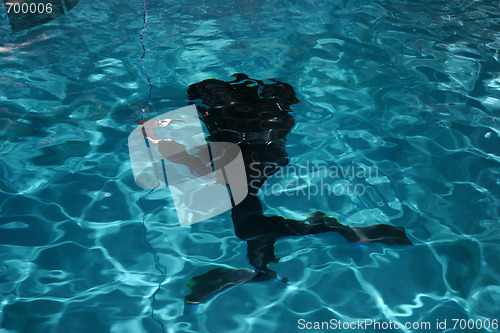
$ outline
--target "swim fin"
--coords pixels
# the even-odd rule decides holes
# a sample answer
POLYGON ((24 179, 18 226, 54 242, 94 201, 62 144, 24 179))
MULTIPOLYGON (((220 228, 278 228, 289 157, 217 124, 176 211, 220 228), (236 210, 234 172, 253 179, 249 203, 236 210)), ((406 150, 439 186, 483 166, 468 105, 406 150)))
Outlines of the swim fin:
POLYGON ((192 278, 188 284, 191 291, 191 293, 185 296, 184 304, 198 304, 207 299, 207 298, 232 286, 243 284, 250 281, 259 274, 257 272, 247 269, 214 268, 206 273, 192 278))
POLYGON ((374 226, 362 227, 349 227, 360 239, 356 242, 365 243, 382 242, 391 245, 397 244, 406 245, 412 245, 411 241, 406 235, 404 228, 383 224, 372 225, 374 226))
POLYGON ((412 245, 411 240, 406 235, 404 228, 383 224, 378 224, 365 227, 352 227, 346 226, 338 222, 336 218, 329 217, 325 214, 321 212, 316 212, 306 220, 309 224, 309 228, 313 227, 317 230, 316 232, 332 231, 337 232, 350 242, 361 243, 369 243, 380 242, 392 245, 397 244, 408 245, 412 245))

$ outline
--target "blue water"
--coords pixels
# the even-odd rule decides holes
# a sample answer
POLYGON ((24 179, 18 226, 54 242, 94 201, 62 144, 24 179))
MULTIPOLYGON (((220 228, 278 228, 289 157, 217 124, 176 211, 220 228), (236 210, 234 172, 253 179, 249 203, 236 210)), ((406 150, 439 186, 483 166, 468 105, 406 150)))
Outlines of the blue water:
POLYGON ((127 138, 141 115, 141 107, 147 100, 149 87, 139 59, 143 55, 138 33, 143 27, 143 1, 81 1, 70 13, 48 24, 12 35, 4 10, 0 10, 0 119, 0 332, 138 332, 186 332, 322 332, 342 330, 300 330, 298 322, 377 320, 381 323, 431 323, 433 329, 349 329, 344 332, 492 332, 496 329, 453 329, 453 319, 475 320, 475 325, 500 320, 500 14, 500 1, 297 1, 148 1, 144 65, 154 87, 144 117, 151 117, 186 105, 188 85, 210 77, 228 79, 231 73, 243 72, 257 79, 277 78, 293 85, 302 104, 293 106, 296 125, 288 137, 291 173, 268 180, 275 190, 261 195, 267 213, 302 219, 314 211, 322 211, 351 226, 384 223, 404 227, 415 246, 355 245, 334 233, 278 240, 275 251, 281 262, 271 267, 289 280, 288 286, 273 281, 236 286, 198 306, 183 306, 189 278, 216 267, 250 268, 244 242, 235 237, 229 213, 186 228, 180 228, 168 190, 149 193, 135 185, 128 156, 127 138), (378 173, 370 176, 348 175, 344 177, 297 171, 313 162, 339 168, 376 166, 378 173), (334 183, 359 185, 357 194, 313 195, 309 191, 326 179, 334 183), (280 185, 298 183, 292 192, 279 191, 280 185), (434 328, 447 319, 447 330, 434 328))

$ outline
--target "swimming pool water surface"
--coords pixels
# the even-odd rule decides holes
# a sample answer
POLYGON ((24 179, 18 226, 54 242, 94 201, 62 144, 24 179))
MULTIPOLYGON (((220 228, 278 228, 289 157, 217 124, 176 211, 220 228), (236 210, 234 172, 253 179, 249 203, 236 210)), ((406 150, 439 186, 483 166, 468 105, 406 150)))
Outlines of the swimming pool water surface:
POLYGON ((147 104, 149 86, 140 59, 143 52, 138 33, 144 28, 143 1, 81 1, 71 12, 47 24, 15 34, 10 31, 5 10, 0 13, 0 278, 0 333, 29 332, 329 332, 495 332, 493 322, 500 320, 500 17, 500 1, 400 1, 394 0, 360 1, 146 1, 148 27, 143 33, 145 49, 144 66, 153 88, 147 104), (232 73, 245 73, 256 79, 276 78, 292 85, 302 103, 292 107, 296 125, 288 136, 289 172, 268 179, 268 192, 260 191, 266 214, 302 219, 319 210, 350 226, 364 226, 381 223, 404 227, 414 246, 363 245, 350 243, 333 233, 279 239, 275 251, 281 261, 271 267, 290 282, 266 281, 233 287, 197 306, 183 304, 189 279, 216 267, 251 268, 246 257, 246 243, 235 237, 230 212, 186 228, 181 228, 168 190, 148 192, 135 185, 128 154, 127 137, 141 117, 150 118, 186 105, 188 85, 209 78, 229 79, 232 73), (368 319, 381 323, 422 324, 419 328, 308 329, 299 323, 352 322, 368 319), (311 195, 311 189, 320 189, 324 182, 358 185, 358 193, 311 195), (325 175, 311 169, 313 163, 347 171, 344 175, 325 175), (350 168, 377 168, 370 176, 349 173, 350 168), (473 321, 476 326, 461 328, 452 320, 473 321))

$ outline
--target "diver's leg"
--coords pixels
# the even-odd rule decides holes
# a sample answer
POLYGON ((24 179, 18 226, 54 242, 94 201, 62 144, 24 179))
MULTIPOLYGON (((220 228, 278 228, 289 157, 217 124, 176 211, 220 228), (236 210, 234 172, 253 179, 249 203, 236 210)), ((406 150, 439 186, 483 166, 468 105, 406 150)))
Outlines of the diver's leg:
POLYGON ((276 262, 278 261, 274 253, 274 246, 276 239, 271 236, 263 236, 247 240, 248 249, 248 253, 247 253, 250 264, 254 267, 257 274, 253 279, 255 281, 263 281, 273 279, 277 276, 276 272, 270 270, 267 266, 272 262, 276 262))
POLYGON ((236 236, 241 239, 246 240, 263 236, 274 236, 275 232, 273 224, 268 222, 262 212, 262 206, 257 196, 252 195, 248 195, 245 199, 232 210, 232 218, 236 236))
POLYGON ((334 218, 326 216, 324 213, 317 212, 304 221, 300 221, 285 219, 281 217, 273 217, 271 218, 274 225, 276 238, 287 236, 313 234, 332 231, 341 234, 348 242, 365 243, 382 242, 388 244, 404 244, 409 245, 413 243, 407 237, 404 228, 383 224, 379 224, 366 227, 351 227, 343 225, 334 218))

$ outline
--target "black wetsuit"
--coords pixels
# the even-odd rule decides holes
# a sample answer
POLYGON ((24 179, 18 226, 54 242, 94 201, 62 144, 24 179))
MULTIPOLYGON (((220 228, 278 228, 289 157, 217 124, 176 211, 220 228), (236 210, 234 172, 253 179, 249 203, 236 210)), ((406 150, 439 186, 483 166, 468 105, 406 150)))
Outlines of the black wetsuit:
POLYGON ((259 274, 254 280, 259 279, 263 280, 272 278, 276 275, 266 267, 270 262, 275 261, 274 244, 279 237, 320 233, 327 231, 336 231, 352 242, 371 242, 378 241, 387 243, 412 244, 405 234, 403 228, 381 225, 364 228, 351 228, 340 224, 336 219, 327 217, 321 213, 316 213, 305 221, 290 220, 279 216, 268 217, 263 215, 262 206, 257 196, 257 192, 269 176, 288 164, 288 155, 286 149, 286 136, 294 125, 293 117, 289 114, 291 105, 299 102, 292 87, 286 83, 273 80, 270 84, 248 78, 245 74, 234 74, 235 80, 231 82, 209 79, 189 86, 188 97, 196 102, 198 110, 211 135, 209 140, 237 143, 241 149, 246 169, 249 195, 231 211, 236 236, 248 242, 248 258, 259 274))

